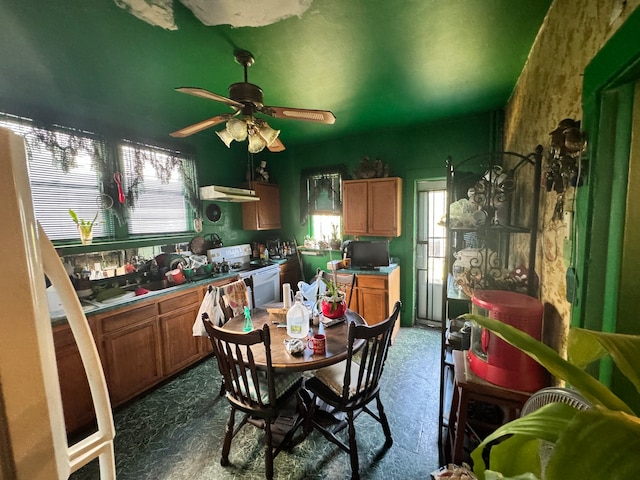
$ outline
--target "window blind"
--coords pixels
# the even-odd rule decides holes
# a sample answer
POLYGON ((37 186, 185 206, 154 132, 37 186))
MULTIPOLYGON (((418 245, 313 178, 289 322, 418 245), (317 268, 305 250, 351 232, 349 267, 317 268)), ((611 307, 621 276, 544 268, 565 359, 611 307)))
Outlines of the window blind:
POLYGON ((191 180, 184 173, 193 167, 193 160, 181 155, 147 146, 128 142, 120 145, 120 154, 123 161, 125 187, 131 190, 134 199, 129 215, 129 233, 133 235, 177 233, 192 231, 192 214, 185 185, 191 180))
POLYGON ((104 148, 104 141, 79 131, 53 128, 49 129, 40 129, 33 126, 28 120, 10 116, 0 116, 0 126, 8 129, 24 137, 27 151, 28 167, 35 216, 51 240, 79 239, 77 228, 69 213, 69 209, 73 209, 79 218, 89 221, 98 213, 93 230, 93 239, 107 236, 107 225, 104 221, 100 198, 100 174, 95 167, 93 154, 97 149, 104 148))

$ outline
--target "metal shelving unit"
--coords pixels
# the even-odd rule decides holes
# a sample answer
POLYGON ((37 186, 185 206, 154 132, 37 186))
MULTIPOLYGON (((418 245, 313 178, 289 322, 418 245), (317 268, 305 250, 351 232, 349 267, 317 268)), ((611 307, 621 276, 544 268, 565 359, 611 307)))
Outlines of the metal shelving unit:
POLYGON ((453 370, 450 360, 452 348, 448 341, 453 319, 469 310, 474 289, 511 290, 537 297, 538 283, 535 268, 537 233, 542 166, 542 146, 538 145, 534 151, 526 155, 513 152, 496 152, 472 156, 456 164, 451 158, 447 159, 447 186, 449 202, 446 215, 448 238, 448 254, 444 265, 449 275, 448 287, 443 293, 443 319, 441 331, 441 359, 439 425, 440 464, 446 464, 450 459, 444 447, 449 428, 448 417, 451 397, 453 370), (454 254, 457 254, 457 261, 453 262, 454 254))

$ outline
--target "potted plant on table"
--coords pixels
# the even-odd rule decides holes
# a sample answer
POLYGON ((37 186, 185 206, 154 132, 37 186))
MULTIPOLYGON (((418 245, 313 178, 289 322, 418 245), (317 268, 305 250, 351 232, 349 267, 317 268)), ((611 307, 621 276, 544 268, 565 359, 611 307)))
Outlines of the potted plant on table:
POLYGON ((79 219, 75 211, 69 208, 69 213, 72 219, 77 226, 80 235, 81 243, 84 245, 90 245, 92 242, 92 230, 98 215, 97 211, 92 221, 88 221, 83 219, 79 219))
POLYGON ((494 319, 475 315, 464 315, 524 352, 546 368, 555 377, 568 383, 594 406, 586 410, 578 410, 564 403, 550 403, 499 428, 485 439, 473 452, 474 471, 480 479, 522 479, 565 480, 593 478, 622 479, 637 478, 640 470, 636 455, 640 442, 640 420, 634 411, 606 387, 584 370, 587 365, 608 355, 640 393, 640 366, 636 360, 640 345, 640 336, 610 333, 573 328, 569 332, 568 351, 569 361, 563 359, 554 350, 519 330, 494 319), (553 448, 545 466, 541 465, 540 451, 541 441, 551 442, 553 448), (487 446, 504 437, 508 438, 490 449, 490 470, 486 470, 487 446))
POLYGON ((339 290, 336 282, 322 278, 322 280, 326 286, 326 290, 320 300, 322 313, 324 317, 332 319, 338 318, 344 315, 347 308, 345 300, 345 293, 339 290))

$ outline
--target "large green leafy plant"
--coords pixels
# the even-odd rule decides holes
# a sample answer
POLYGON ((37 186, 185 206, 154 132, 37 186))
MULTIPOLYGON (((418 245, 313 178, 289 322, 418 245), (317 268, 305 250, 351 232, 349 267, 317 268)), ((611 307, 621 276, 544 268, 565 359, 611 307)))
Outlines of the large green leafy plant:
POLYGON ((565 381, 593 404, 591 408, 581 411, 563 403, 550 403, 529 414, 504 425, 484 440, 472 453, 474 471, 480 479, 537 479, 550 480, 623 479, 640 478, 640 462, 637 456, 640 451, 640 420, 634 411, 605 386, 584 370, 587 365, 608 355, 640 393, 640 336, 598 332, 576 328, 569 329, 568 362, 549 347, 521 331, 494 319, 470 314, 463 317, 474 321, 525 353, 542 365, 555 377, 565 381), (541 469, 539 453, 542 441, 551 442, 553 448, 546 467, 541 469), (490 471, 482 457, 488 445, 502 438, 507 438, 490 449, 490 471))

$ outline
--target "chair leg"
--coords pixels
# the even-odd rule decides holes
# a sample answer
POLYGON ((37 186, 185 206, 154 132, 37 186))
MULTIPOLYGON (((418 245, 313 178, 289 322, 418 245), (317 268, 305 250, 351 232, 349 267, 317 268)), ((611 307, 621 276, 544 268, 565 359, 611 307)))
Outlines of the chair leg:
POLYGON ((272 443, 271 420, 266 418, 265 423, 265 476, 267 480, 273 480, 273 452, 272 443))
POLYGON ((359 464, 357 447, 355 427, 354 424, 354 416, 353 411, 349 411, 347 415, 348 426, 349 446, 349 450, 352 473, 351 478, 353 480, 359 480, 359 464))
POLYGON ((384 447, 388 448, 391 447, 393 443, 390 427, 384 409, 383 405, 378 395, 376 396, 378 413, 380 418, 380 422, 382 426, 386 439, 384 447))
POLYGON ((224 396, 226 391, 225 382, 223 378, 221 381, 220 387, 219 396, 224 396))
POLYGON ((230 413, 228 421, 226 427, 225 431, 225 435, 222 452, 220 465, 225 466, 229 465, 229 455, 234 428, 235 420, 235 408, 232 407, 230 413))
POLYGON ((304 435, 307 436, 313 429, 313 418, 315 414, 317 396, 313 395, 306 413, 306 416, 304 421, 303 430, 304 435))

